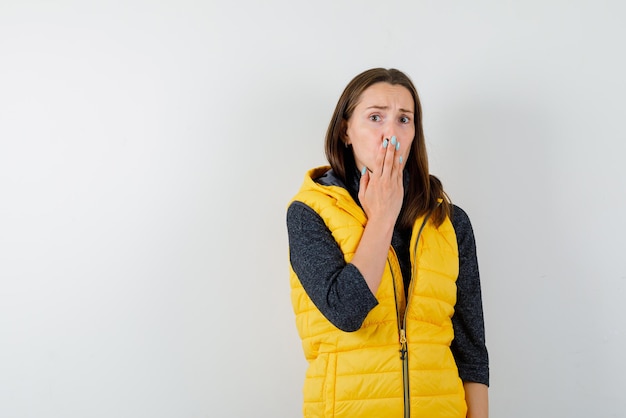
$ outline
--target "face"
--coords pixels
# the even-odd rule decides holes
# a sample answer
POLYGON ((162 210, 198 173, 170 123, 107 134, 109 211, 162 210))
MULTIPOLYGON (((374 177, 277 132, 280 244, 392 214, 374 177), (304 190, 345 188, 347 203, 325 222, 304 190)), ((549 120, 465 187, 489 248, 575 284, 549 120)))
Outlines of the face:
POLYGON ((352 145, 355 161, 359 170, 364 166, 371 170, 375 166, 376 156, 384 139, 390 140, 394 135, 400 143, 400 148, 396 155, 404 157, 405 162, 415 135, 414 112, 414 102, 410 91, 402 86, 381 82, 373 85, 364 90, 354 111, 347 123, 345 142, 352 145))

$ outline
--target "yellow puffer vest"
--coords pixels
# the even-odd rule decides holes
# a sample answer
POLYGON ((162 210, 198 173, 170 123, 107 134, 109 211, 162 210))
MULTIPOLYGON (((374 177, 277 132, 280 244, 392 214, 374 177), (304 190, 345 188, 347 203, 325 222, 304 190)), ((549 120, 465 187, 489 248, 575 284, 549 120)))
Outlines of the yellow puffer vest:
MULTIPOLYGON (((350 333, 339 330, 324 317, 308 297, 294 271, 290 268, 291 297, 305 356, 309 363, 303 391, 304 399, 303 413, 306 418, 365 418, 438 417, 463 418, 467 415, 463 387, 450 347, 453 336, 451 319, 456 301, 456 279, 458 275, 458 250, 455 232, 449 219, 437 228, 422 218, 415 223, 410 243, 413 278, 409 290, 408 310, 405 300, 403 280, 395 252, 390 247, 387 265, 376 297, 379 303, 368 315, 359 330, 350 333)), ((346 262, 350 262, 358 245, 367 220, 365 214, 345 189, 335 186, 323 186, 312 181, 330 168, 320 167, 309 172, 300 191, 293 200, 305 203, 322 217, 345 255, 346 262)))

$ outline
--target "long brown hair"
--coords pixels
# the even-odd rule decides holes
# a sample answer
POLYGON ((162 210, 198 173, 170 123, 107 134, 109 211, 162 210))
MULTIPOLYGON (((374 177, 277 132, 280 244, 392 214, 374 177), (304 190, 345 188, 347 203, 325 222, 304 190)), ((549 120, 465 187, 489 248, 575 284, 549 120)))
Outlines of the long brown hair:
POLYGON ((375 68, 363 72, 352 79, 343 92, 337 104, 327 130, 325 144, 325 151, 327 159, 337 176, 346 183, 346 173, 352 173, 356 168, 352 149, 346 147, 344 143, 347 124, 361 98, 362 93, 371 85, 382 82, 405 87, 412 95, 414 102, 414 109, 415 137, 412 143, 409 155, 406 160, 405 172, 409 177, 409 186, 405 192, 403 206, 398 219, 398 226, 402 228, 411 228, 418 217, 432 212, 430 218, 438 227, 450 215, 451 205, 439 179, 429 173, 428 160, 422 124, 422 113, 420 101, 416 88, 408 76, 396 69, 375 68))

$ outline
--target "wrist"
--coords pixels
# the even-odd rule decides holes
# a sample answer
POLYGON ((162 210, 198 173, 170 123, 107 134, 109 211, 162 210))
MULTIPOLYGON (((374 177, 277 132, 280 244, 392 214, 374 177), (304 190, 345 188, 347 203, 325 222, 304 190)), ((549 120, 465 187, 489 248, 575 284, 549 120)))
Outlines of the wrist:
POLYGON ((365 230, 375 234, 382 238, 390 237, 392 236, 395 224, 395 219, 387 218, 387 219, 379 217, 375 217, 371 218, 368 218, 367 222, 365 226, 365 230))

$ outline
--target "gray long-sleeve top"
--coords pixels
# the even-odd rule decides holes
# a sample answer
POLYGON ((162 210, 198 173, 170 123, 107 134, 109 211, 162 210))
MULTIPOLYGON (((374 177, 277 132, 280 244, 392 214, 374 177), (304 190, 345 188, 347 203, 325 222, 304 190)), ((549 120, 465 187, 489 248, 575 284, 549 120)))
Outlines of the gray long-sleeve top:
MULTIPOLYGON (((342 252, 321 217, 311 208, 300 202, 292 202, 287 211, 287 223, 291 264, 309 297, 324 316, 339 329, 349 332, 358 330, 368 314, 378 303, 357 267, 344 261, 342 252)), ((457 281, 457 301, 452 319, 454 338, 451 347, 462 381, 489 384, 488 354, 486 347, 480 282, 473 230, 468 216, 460 207, 453 206, 451 221, 456 233, 459 252, 459 275, 457 281)), ((397 254, 407 290, 411 275, 409 249, 411 229, 403 230, 395 228, 392 239, 392 246, 397 254)), ((327 185, 339 185, 347 189, 358 204, 358 179, 351 181, 351 187, 347 187, 330 171, 315 181, 327 185)))

